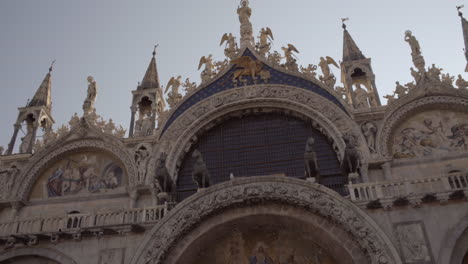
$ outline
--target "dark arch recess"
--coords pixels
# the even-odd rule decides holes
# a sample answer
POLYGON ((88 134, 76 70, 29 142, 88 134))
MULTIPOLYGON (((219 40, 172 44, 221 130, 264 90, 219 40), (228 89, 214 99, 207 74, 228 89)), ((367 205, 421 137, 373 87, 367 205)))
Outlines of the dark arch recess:
POLYGON ((191 154, 196 148, 201 152, 210 174, 212 184, 228 181, 231 173, 236 177, 243 177, 269 175, 275 174, 298 178, 305 178, 304 171, 304 155, 306 139, 310 136, 315 137, 315 150, 317 154, 321 178, 321 183, 343 195, 347 194, 345 188, 346 178, 342 172, 337 155, 331 142, 308 121, 278 112, 271 113, 252 113, 246 116, 238 117, 232 117, 217 125, 198 137, 197 141, 183 159, 178 175, 177 186, 177 200, 181 201, 196 192, 196 185, 192 179, 192 172, 194 161, 191 154))

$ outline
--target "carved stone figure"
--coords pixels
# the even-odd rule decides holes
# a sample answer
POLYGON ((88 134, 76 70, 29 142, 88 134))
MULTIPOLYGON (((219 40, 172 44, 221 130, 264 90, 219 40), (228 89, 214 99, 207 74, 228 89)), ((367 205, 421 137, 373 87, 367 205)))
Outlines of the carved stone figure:
POLYGON ((367 91, 362 88, 360 84, 356 84, 356 88, 354 91, 356 104, 356 108, 361 109, 370 107, 369 102, 369 95, 367 91))
POLYGON ((195 82, 191 82, 189 78, 186 78, 185 82, 181 85, 186 89, 184 90, 188 93, 190 93, 196 90, 197 88, 197 84, 195 82))
POLYGON ((311 79, 318 79, 316 78, 317 72, 316 74, 317 66, 317 65, 310 64, 306 67, 308 68, 305 68, 301 66, 301 72, 307 77, 311 79))
POLYGON ((140 117, 140 119, 136 121, 135 132, 135 136, 139 136, 143 137, 152 135, 154 130, 153 125, 152 117, 151 113, 147 113, 140 117))
POLYGON ((442 74, 441 77, 441 82, 446 85, 449 86, 453 86, 453 83, 455 79, 455 77, 450 75, 449 73, 445 73, 447 74, 442 74))
POLYGON ((422 75, 421 77, 421 73, 420 73, 416 71, 415 71, 413 67, 410 68, 410 69, 412 77, 414 78, 416 85, 420 82, 422 75))
POLYGON ((321 69, 323 76, 324 79, 328 79, 332 75, 330 69, 329 65, 331 64, 338 68, 340 67, 338 65, 331 57, 327 56, 326 55, 326 59, 323 57, 320 58, 320 61, 318 65, 321 69))
POLYGON ((259 37, 259 41, 256 46, 259 53, 263 56, 264 56, 270 51, 271 47, 271 41, 274 40, 272 30, 268 27, 261 29, 259 37))
POLYGON ((384 95, 386 96, 382 96, 386 99, 387 99, 387 105, 392 103, 397 99, 393 96, 395 95, 384 95))
POLYGON ((407 89, 403 86, 397 81, 396 83, 396 87, 394 93, 395 96, 396 94, 398 99, 404 96, 405 94, 406 96, 407 89))
POLYGON ((166 87, 165 92, 166 93, 168 92, 169 88, 172 88, 170 93, 168 95, 168 99, 167 101, 170 107, 171 108, 172 108, 176 105, 182 100, 182 96, 179 92, 179 88, 181 85, 181 76, 179 76, 176 78, 172 77, 168 83, 166 87))
POLYGON ((467 89, 468 87, 468 82, 463 79, 461 75, 458 75, 458 77, 455 83, 458 88, 461 89, 467 89))
POLYGON ((14 182, 20 171, 17 167, 16 165, 12 165, 11 167, 3 170, 0 170, 1 179, 0 190, 0 197, 3 199, 7 199, 13 186, 14 182))
POLYGON ((88 84, 87 96, 85 100, 83 105, 83 109, 85 114, 86 115, 92 112, 94 108, 94 104, 97 96, 97 87, 96 82, 92 76, 88 76, 87 78, 88 84))
POLYGON ((425 63, 424 59, 421 54, 421 49, 419 43, 416 38, 411 34, 413 33, 409 30, 405 32, 405 41, 409 43, 411 50, 412 59, 414 64, 416 68, 418 68, 421 73, 426 71, 425 70, 425 63))
POLYGON ((348 100, 347 97, 347 92, 346 88, 345 88, 341 86, 337 86, 336 85, 335 90, 342 100, 343 99, 347 101, 348 100))
POLYGON ((429 68, 427 74, 428 72, 428 76, 434 80, 440 81, 440 79, 441 71, 444 69, 436 67, 435 64, 432 64, 432 67, 429 68))
POLYGON ((415 89, 416 87, 415 83, 414 82, 410 82, 404 85, 405 86, 407 91, 408 91, 408 93, 415 89))
POLYGON ((145 184, 146 182, 146 177, 148 164, 149 158, 149 154, 148 150, 144 147, 140 147, 135 153, 135 161, 137 166, 138 172, 137 176, 138 175, 137 179, 139 184, 145 184))
POLYGON ((376 153, 376 144, 377 126, 371 121, 369 121, 362 124, 361 125, 361 129, 363 133, 364 137, 365 136, 368 147, 371 152, 372 153, 376 153))
POLYGON ((287 70, 298 72, 298 68, 297 61, 293 52, 298 53, 300 53, 299 52, 294 45, 290 44, 289 43, 287 47, 282 47, 282 49, 284 52, 284 57, 286 61, 284 65, 287 70))
POLYGON ((275 51, 268 53, 267 60, 268 58, 268 62, 269 61, 275 65, 280 65, 281 63, 282 56, 281 55, 278 51, 275 51))
POLYGON ((226 43, 226 47, 224 51, 225 55, 230 59, 232 59, 237 55, 238 47, 236 42, 235 41, 235 37, 230 32, 229 34, 225 33, 222 38, 220 43, 220 47, 225 41, 226 43))
POLYGON ((314 150, 314 143, 315 141, 313 137, 309 137, 307 140, 306 144, 304 157, 305 163, 305 167, 306 177, 309 178, 315 178, 316 182, 320 182, 320 178, 319 169, 316 153, 314 150))
POLYGON ((239 58, 232 61, 233 64, 239 69, 234 72, 233 75, 232 79, 233 83, 237 84, 238 80, 239 81, 243 82, 242 76, 250 76, 255 84, 257 80, 257 75, 261 72, 263 67, 263 63, 248 56, 243 56, 239 58))
POLYGON ((248 0, 243 0, 241 1, 241 5, 237 10, 237 15, 238 13, 240 23, 241 47, 248 43, 252 45, 254 44, 254 41, 252 25, 250 21, 250 19, 252 12, 251 8, 247 5, 249 4, 248 0))
POLYGON ((359 170, 361 166, 360 159, 360 153, 358 149, 356 141, 354 136, 349 134, 343 135, 343 139, 346 145, 343 158, 341 165, 347 174, 351 177, 351 174, 358 174, 358 170, 359 170))
POLYGON ((200 60, 198 68, 199 71, 204 64, 205 68, 202 72, 201 75, 201 77, 202 83, 207 81, 211 79, 214 75, 213 70, 214 68, 213 61, 211 53, 208 57, 203 56, 200 60))
POLYGON ((213 64, 215 69, 215 74, 217 74, 223 71, 230 65, 228 60, 226 59, 222 61, 217 61, 213 64))
POLYGON ((199 150, 194 150, 191 157, 195 159, 192 175, 193 180, 197 185, 199 189, 204 188, 206 188, 210 186, 210 176, 208 170, 204 161, 202 155, 199 150))
POLYGON ((420 223, 412 223, 410 224, 399 224, 396 228, 397 237, 400 243, 402 248, 403 258, 406 263, 430 263, 431 259, 430 252, 425 239, 424 235, 423 230, 420 223))
POLYGON ((3 155, 4 149, 4 147, 2 146, 0 146, 0 156, 3 155))
POLYGON ((175 190, 175 186, 173 181, 167 169, 166 164, 166 160, 167 156, 165 153, 161 153, 161 156, 157 159, 156 163, 155 176, 156 183, 157 183, 161 192, 168 193, 173 193, 175 190))

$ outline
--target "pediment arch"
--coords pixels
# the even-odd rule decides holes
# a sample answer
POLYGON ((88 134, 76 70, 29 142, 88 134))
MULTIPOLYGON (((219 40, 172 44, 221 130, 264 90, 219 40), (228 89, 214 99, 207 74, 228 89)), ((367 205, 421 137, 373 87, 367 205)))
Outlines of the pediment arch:
MULTIPOLYGON (((312 122, 322 133, 328 137, 341 157, 344 151, 345 146, 342 136, 347 133, 354 134, 361 142, 365 142, 358 127, 345 112, 332 103, 311 92, 295 87, 280 85, 256 85, 232 89, 212 96, 193 106, 182 114, 167 130, 161 137, 160 142, 162 146, 161 150, 169 154, 167 168, 174 173, 180 164, 183 157, 200 134, 231 115, 235 115, 247 111, 282 111, 286 114, 302 117, 308 122, 312 122)), ((362 148, 363 158, 368 159, 368 148, 362 148)))

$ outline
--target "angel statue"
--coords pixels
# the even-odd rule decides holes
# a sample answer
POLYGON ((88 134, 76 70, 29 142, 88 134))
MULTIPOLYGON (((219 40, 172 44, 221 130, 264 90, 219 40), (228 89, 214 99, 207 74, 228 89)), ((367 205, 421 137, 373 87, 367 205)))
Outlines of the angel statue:
POLYGON ((225 33, 222 38, 220 44, 220 46, 224 44, 226 41, 226 47, 224 51, 225 55, 230 59, 232 59, 236 56, 238 49, 237 43, 235 41, 235 37, 230 32, 229 34, 225 33))
POLYGON ((284 65, 288 70, 293 71, 298 71, 298 66, 296 62, 297 61, 295 58, 296 56, 292 53, 294 52, 299 53, 299 52, 294 45, 290 44, 289 43, 287 47, 282 47, 282 49, 284 52, 284 57, 286 60, 285 64, 284 65))
POLYGON ((318 65, 321 69, 323 76, 320 76, 320 80, 328 86, 332 88, 333 88, 336 82, 336 79, 332 73, 331 73, 329 65, 331 64, 338 68, 339 68, 338 64, 334 61, 334 59, 328 56, 324 57, 326 58, 322 57, 321 56, 320 61, 318 65))
POLYGON ((169 81, 167 85, 164 93, 167 93, 170 87, 171 88, 172 88, 170 93, 168 95, 168 100, 167 100, 170 107, 171 108, 177 104, 178 103, 179 103, 182 98, 182 96, 179 92, 179 88, 181 85, 181 76, 179 76, 176 78, 172 77, 169 81))
POLYGON ((205 65, 205 69, 202 71, 201 76, 202 83, 206 82, 207 81, 213 77, 213 70, 214 68, 212 55, 211 54, 207 57, 203 56, 200 60, 198 68, 199 71, 201 69, 202 65, 205 65))
POLYGON ((468 87, 468 82, 463 79, 461 75, 458 75, 458 77, 455 83, 458 88, 461 89, 467 89, 468 87))
POLYGON ((271 45, 272 40, 274 40, 272 30, 268 27, 261 29, 259 37, 259 43, 256 44, 258 51, 262 56, 264 56, 270 51, 271 45))

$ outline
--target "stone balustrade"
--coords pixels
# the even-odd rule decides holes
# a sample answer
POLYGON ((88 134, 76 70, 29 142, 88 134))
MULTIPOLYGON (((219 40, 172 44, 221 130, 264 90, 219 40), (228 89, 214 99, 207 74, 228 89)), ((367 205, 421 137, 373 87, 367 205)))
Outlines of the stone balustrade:
POLYGON ((468 174, 461 172, 454 172, 443 176, 413 179, 397 180, 379 182, 355 184, 349 183, 348 188, 351 200, 357 202, 361 202, 372 201, 380 199, 388 199, 402 197, 406 197, 414 195, 421 195, 452 192, 466 189, 468 189, 468 174))
POLYGON ((0 223, 0 237, 42 234, 63 233, 102 227, 107 227, 129 225, 138 225, 153 224, 162 218, 171 208, 172 204, 165 203, 164 205, 146 208, 125 209, 117 211, 92 214, 71 214, 62 217, 34 219, 4 223, 0 223))

